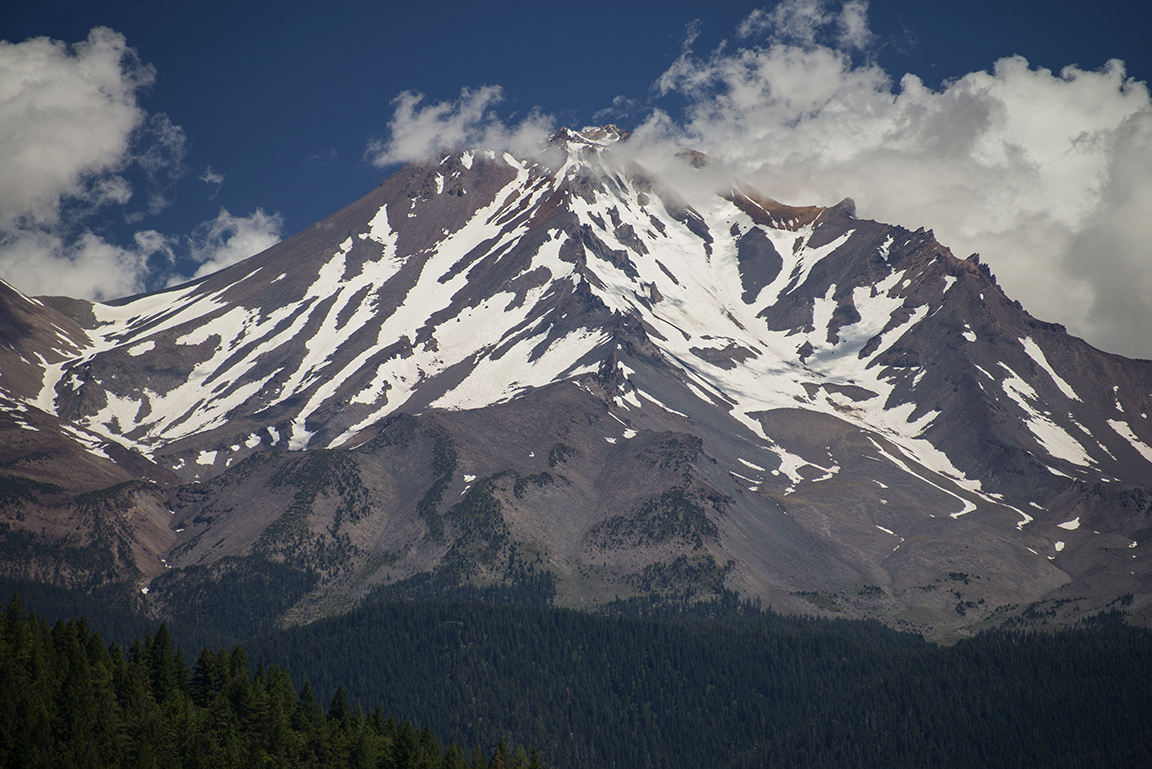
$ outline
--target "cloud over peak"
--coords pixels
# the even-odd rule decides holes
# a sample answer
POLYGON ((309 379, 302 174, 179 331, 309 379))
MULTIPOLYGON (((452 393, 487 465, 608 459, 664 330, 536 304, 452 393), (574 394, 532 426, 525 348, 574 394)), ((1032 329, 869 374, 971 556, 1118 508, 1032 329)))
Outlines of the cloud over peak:
POLYGON ((468 147, 531 151, 555 129, 553 119, 534 110, 518 122, 508 124, 495 113, 494 107, 505 99, 500 86, 485 86, 475 89, 463 88, 458 99, 427 104, 425 95, 407 90, 394 99, 395 112, 388 126, 388 137, 375 139, 369 143, 365 158, 376 167, 385 167, 403 163, 430 159, 440 150, 468 147))
MULTIPOLYGON (((895 78, 878 65, 875 55, 886 42, 870 31, 866 1, 787 0, 750 13, 735 29, 735 44, 725 41, 707 54, 694 53, 700 22, 689 24, 680 56, 653 82, 652 97, 677 104, 674 112, 650 105, 627 149, 651 164, 687 146, 707 153, 717 161, 711 175, 734 173, 776 199, 795 204, 830 204, 852 196, 861 215, 915 229, 926 225, 960 256, 979 251, 1007 291, 1037 317, 1064 323, 1071 331, 1112 352, 1152 359, 1152 343, 1141 330, 1152 327, 1152 106, 1146 84, 1128 79, 1122 62, 1114 60, 1095 72, 1072 65, 1055 74, 1013 54, 933 90, 914 73, 895 78)), ((446 102, 426 103, 422 95, 407 91, 396 98, 389 138, 372 142, 367 155, 378 167, 428 157, 441 148, 461 146, 529 147, 552 130, 552 122, 535 111, 518 123, 505 123, 494 111, 504 96, 498 86, 485 86, 446 102)), ((619 95, 597 118, 636 111, 639 103, 619 95)))
POLYGON ((1152 344, 1141 331, 1152 327, 1152 106, 1146 84, 1128 79, 1122 62, 1114 60, 1095 72, 1068 65, 1057 74, 1013 55, 996 61, 989 71, 973 72, 934 90, 910 73, 896 81, 856 45, 869 40, 864 3, 845 3, 836 15, 814 0, 787 0, 772 11, 755 11, 739 27, 743 46, 722 45, 705 56, 686 51, 655 82, 657 93, 682 96, 687 105, 677 119, 656 110, 634 134, 635 141, 693 147, 710 155, 769 195, 793 204, 830 204, 849 196, 856 200, 861 216, 917 228, 924 225, 961 256, 980 251, 1009 293, 1037 317, 1058 321, 1108 351, 1152 359, 1152 344))

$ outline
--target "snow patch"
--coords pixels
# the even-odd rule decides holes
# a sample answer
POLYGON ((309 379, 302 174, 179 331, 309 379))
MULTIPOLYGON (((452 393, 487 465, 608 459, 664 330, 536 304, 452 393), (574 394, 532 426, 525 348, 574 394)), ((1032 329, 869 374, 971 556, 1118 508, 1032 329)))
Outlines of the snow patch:
POLYGON ((889 233, 882 244, 878 248, 878 254, 886 263, 889 258, 890 247, 893 241, 893 236, 889 233))
POLYGON ((778 447, 772 449, 780 459, 780 464, 777 470, 772 471, 773 475, 783 475, 789 480, 790 484, 788 488, 784 492, 784 494, 790 494, 805 479, 797 472, 800 468, 808 465, 808 462, 801 457, 792 454, 778 447))
POLYGON ((101 440, 90 434, 87 434, 72 426, 62 422, 60 426, 62 430, 72 435, 82 446, 89 453, 102 458, 111 460, 111 458, 103 449, 101 440))
POLYGON ((1033 404, 1043 404, 1029 384, 1002 361, 1000 365, 1009 375, 1002 383, 1003 390, 1025 413, 1025 424, 1043 449, 1052 457, 1063 459, 1077 466, 1087 467, 1096 464, 1082 444, 1033 404))
POLYGON ((132 356, 137 357, 155 349, 155 344, 154 340, 149 340, 133 346, 126 350, 127 353, 132 356))
POLYGON ((1149 462, 1152 463, 1152 447, 1142 441, 1134 432, 1128 422, 1115 420, 1106 420, 1110 427, 1122 437, 1149 462))
POLYGON ((950 514, 951 518, 957 518, 977 509, 976 505, 969 500, 933 482, 920 473, 913 470, 909 462, 887 451, 874 439, 870 436, 866 436, 880 454, 917 479, 960 501, 963 506, 961 510, 950 514))
POLYGON ((1033 341, 1031 337, 1024 337, 1021 341, 1027 353, 1050 377, 1063 394, 1071 400, 1082 401, 1068 383, 1059 376, 1049 364, 1043 352, 1037 344, 1033 341))
POLYGON ((306 429, 306 417, 300 416, 292 421, 289 436, 289 451, 298 451, 306 449, 310 440, 315 433, 306 429))
POLYGON ((388 220, 387 209, 387 204, 381 206, 369 223, 369 230, 360 237, 365 237, 385 246, 384 257, 387 258, 394 255, 398 233, 393 231, 388 220), (391 249, 392 254, 388 253, 391 249))

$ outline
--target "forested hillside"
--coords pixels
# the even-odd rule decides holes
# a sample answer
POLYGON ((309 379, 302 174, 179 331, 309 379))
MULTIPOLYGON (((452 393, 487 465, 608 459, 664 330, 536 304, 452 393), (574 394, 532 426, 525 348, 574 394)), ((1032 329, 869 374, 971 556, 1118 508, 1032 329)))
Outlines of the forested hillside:
POLYGON ((559 767, 1088 766, 1150 766, 1152 756, 1152 634, 1124 626, 1117 612, 1109 624, 1052 632, 996 630, 945 648, 873 623, 789 618, 739 602, 730 593, 724 600, 680 611, 643 604, 617 607, 650 616, 597 616, 573 611, 487 604, 385 603, 252 642, 251 655, 309 673, 317 692, 326 697, 335 686, 464 744, 500 736, 524 738, 559 767))
POLYGON ((546 765, 558 767, 1077 766, 1150 766, 1152 757, 1152 633, 1125 626, 1118 611, 1089 626, 1052 632, 995 630, 945 647, 868 622, 818 620, 779 615, 726 595, 716 602, 687 606, 647 601, 617 602, 612 615, 476 602, 387 601, 302 627, 247 640, 232 649, 181 650, 166 625, 123 649, 105 644, 82 619, 50 625, 27 616, 16 599, 4 614, 0 654, 0 766, 92 765, 253 766, 270 760, 276 766, 493 767, 497 751, 507 767, 546 765))

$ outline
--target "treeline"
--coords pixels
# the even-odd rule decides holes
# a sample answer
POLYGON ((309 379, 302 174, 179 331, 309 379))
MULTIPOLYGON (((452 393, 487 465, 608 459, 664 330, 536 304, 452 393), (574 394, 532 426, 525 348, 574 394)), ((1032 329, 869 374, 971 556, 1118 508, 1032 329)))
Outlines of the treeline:
POLYGON ((405 716, 463 744, 517 735, 560 767, 640 767, 993 766, 1038 767, 1152 766, 1152 635, 1117 621, 1108 626, 1045 633, 993 631, 945 648, 870 623, 786 617, 737 603, 729 596, 718 604, 678 608, 637 601, 616 608, 645 616, 598 616, 573 611, 493 604, 388 602, 253 641, 249 654, 308 674, 317 692, 329 693, 341 685, 349 694, 405 716))
POLYGON ((80 619, 48 625, 25 612, 18 596, 7 605, 0 623, 0 766, 27 769, 35 767, 357 767, 387 769, 537 769, 543 765, 538 752, 497 744, 489 757, 477 746, 468 757, 454 742, 445 750, 429 728, 418 731, 408 722, 385 718, 378 706, 367 714, 338 687, 326 711, 307 682, 298 693, 289 675, 281 666, 260 664, 253 673, 243 648, 201 651, 190 670, 181 648, 174 648, 167 626, 133 643, 126 654, 115 644, 108 646, 80 619))
POLYGON ((104 644, 84 621, 37 622, 14 601, 3 614, 0 644, 0 766, 243 766, 524 767, 541 765, 541 754, 555 767, 784 767, 991 766, 1031 767, 1152 766, 1152 635, 1108 614, 1098 626, 1050 632, 991 631, 944 648, 873 623, 808 619, 778 615, 725 593, 715 602, 690 604, 642 599, 614 603, 610 615, 493 603, 392 601, 245 642, 239 647, 184 656, 165 626, 122 649, 104 644), (454 746, 485 745, 466 753, 454 746), (505 749, 516 741, 531 749, 505 749))

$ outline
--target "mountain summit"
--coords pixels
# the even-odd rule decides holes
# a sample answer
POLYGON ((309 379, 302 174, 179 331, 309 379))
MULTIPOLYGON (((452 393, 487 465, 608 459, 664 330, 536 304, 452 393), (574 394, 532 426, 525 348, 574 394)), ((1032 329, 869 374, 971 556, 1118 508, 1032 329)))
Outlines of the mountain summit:
MULTIPOLYGON (((1107 354, 1032 316, 1004 294, 977 255, 958 260, 928 232, 857 219, 851 199, 830 207, 784 205, 737 181, 718 194, 672 185, 627 157, 628 132, 607 127, 557 132, 536 157, 470 149, 404 168, 361 200, 260 254, 189 285, 105 304, 26 295, 0 284, 0 453, 6 574, 83 586, 130 582, 161 615, 203 607, 205 585, 278 586, 273 621, 298 621, 375 597, 503 588, 568 605, 591 606, 620 595, 653 594, 696 600, 725 587, 787 610, 876 617, 935 633, 1048 614, 1065 621, 1120 605, 1146 623, 1152 596, 1143 547, 1152 529, 1152 363, 1107 354)), ((681 180, 701 172, 707 157, 683 152, 681 180)))

